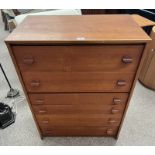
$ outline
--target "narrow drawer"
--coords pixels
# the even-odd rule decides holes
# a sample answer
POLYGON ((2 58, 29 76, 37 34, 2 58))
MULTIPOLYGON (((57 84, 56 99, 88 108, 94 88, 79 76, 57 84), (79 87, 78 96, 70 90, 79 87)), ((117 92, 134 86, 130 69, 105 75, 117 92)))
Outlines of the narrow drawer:
POLYGON ((128 93, 57 93, 59 94, 55 93, 46 94, 40 93, 38 94, 28 94, 31 101, 31 104, 36 105, 87 105, 91 106, 106 105, 117 105, 121 104, 125 105, 128 97, 128 93))
POLYGON ((143 48, 143 46, 141 45, 96 45, 88 46, 85 45, 81 46, 13 46, 13 51, 20 69, 22 72, 29 71, 45 71, 64 72, 62 71, 69 72, 84 72, 82 71, 91 72, 135 72, 140 59, 143 48))
POLYGON ((67 127, 63 128, 65 127, 53 128, 55 127, 52 127, 48 128, 42 129, 42 132, 44 136, 115 136, 117 134, 118 128, 119 127, 112 127, 114 128, 110 127, 69 127, 69 128, 67 127))
POLYGON ((87 104, 83 105, 47 105, 33 106, 34 113, 37 114, 110 114, 123 113, 125 106, 125 104, 121 105, 98 105, 100 104, 96 105, 90 105, 87 104))
POLYGON ((121 122, 122 114, 60 114, 58 115, 36 115, 36 117, 40 127, 42 128, 55 127, 61 127, 59 126, 66 127, 77 127, 81 126, 84 127, 106 126, 119 126, 120 122, 121 122))
POLYGON ((25 72, 22 74, 25 85, 28 92, 129 92, 134 78, 134 74, 126 73, 113 73, 93 72, 25 72))

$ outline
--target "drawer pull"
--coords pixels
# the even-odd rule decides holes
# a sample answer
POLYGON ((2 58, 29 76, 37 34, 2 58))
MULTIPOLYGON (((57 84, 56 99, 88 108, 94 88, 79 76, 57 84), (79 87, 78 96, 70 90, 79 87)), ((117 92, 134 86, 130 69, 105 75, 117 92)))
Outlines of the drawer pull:
POLYGON ((40 81, 31 81, 31 86, 34 87, 39 87, 40 85, 40 81))
POLYGON ((111 110, 112 114, 115 114, 121 112, 117 109, 113 109, 111 110))
POLYGON ((107 129, 106 133, 108 134, 106 135, 112 135, 113 134, 113 130, 111 129, 107 129))
POLYGON ((34 59, 32 58, 24 58, 23 61, 24 64, 30 65, 34 63, 34 59))
POLYGON ((122 103, 121 99, 115 98, 113 98, 113 102, 114 104, 118 104, 122 103))
POLYGON ((45 110, 39 110, 38 112, 42 114, 48 112, 45 110))
POLYGON ((47 134, 52 134, 53 133, 52 130, 45 130, 44 133, 47 134))
POLYGON ((108 122, 111 124, 117 123, 117 121, 113 119, 110 119, 108 122))
POLYGON ((36 104, 38 104, 39 105, 44 103, 44 100, 42 99, 36 99, 36 104))
POLYGON ((123 56, 122 60, 124 64, 125 63, 128 64, 128 63, 132 63, 133 59, 131 57, 127 56, 123 56))
POLYGON ((118 86, 125 86, 126 85, 126 81, 124 80, 118 80, 117 83, 118 86))
POLYGON ((47 120, 42 121, 43 124, 48 124, 50 122, 47 120))

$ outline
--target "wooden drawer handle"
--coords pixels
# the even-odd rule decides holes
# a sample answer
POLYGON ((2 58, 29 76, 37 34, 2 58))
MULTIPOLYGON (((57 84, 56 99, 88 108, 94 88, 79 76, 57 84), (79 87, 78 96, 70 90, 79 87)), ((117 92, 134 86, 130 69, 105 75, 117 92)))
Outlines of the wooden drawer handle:
POLYGON ((40 105, 44 103, 44 100, 42 99, 37 99, 35 100, 36 104, 40 105))
POLYGON ((126 81, 124 80, 118 80, 117 83, 118 86, 125 86, 126 85, 126 81))
POLYGON ((117 123, 117 121, 113 119, 110 119, 108 122, 111 124, 117 123))
POLYGON ((112 135, 113 134, 113 130, 111 129, 107 129, 106 133, 108 134, 106 135, 112 135))
POLYGON ((38 112, 42 114, 48 112, 45 110, 39 110, 38 112))
POLYGON ((23 61, 24 64, 30 65, 34 63, 34 58, 24 58, 23 61))
POLYGON ((54 132, 51 130, 45 130, 44 133, 47 134, 52 134, 54 132))
POLYGON ((111 110, 112 114, 115 114, 121 112, 117 109, 113 109, 111 110))
POLYGON ((118 98, 113 98, 113 102, 114 104, 118 104, 122 103, 122 100, 118 98))
POLYGON ((43 124, 48 124, 50 122, 47 120, 42 121, 43 124))
POLYGON ((34 87, 39 87, 40 85, 40 81, 36 80, 38 81, 31 81, 31 86, 34 87))
POLYGON ((123 56, 122 61, 122 62, 126 64, 131 63, 132 63, 133 59, 131 57, 127 56, 123 56))

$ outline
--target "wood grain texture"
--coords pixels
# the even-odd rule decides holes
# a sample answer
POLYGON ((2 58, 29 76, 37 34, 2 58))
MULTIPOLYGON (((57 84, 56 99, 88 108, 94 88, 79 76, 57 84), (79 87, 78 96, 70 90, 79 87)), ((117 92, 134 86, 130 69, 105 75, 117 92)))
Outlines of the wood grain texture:
POLYGON ((132 86, 130 90, 130 92, 126 106, 123 117, 122 118, 121 124, 120 124, 116 138, 118 138, 123 124, 124 119, 126 115, 130 102, 132 95, 133 94, 136 83, 139 77, 140 72, 147 56, 148 54, 148 50, 150 46, 151 42, 150 42, 146 44, 144 49, 143 52, 142 57, 141 55, 141 60, 137 69, 137 71, 133 81, 132 86))
POLYGON ((65 127, 67 128, 63 127, 64 128, 60 127, 61 128, 55 127, 57 128, 51 127, 46 127, 48 128, 44 128, 42 129, 43 135, 44 136, 59 136, 57 135, 62 136, 116 136, 118 129, 117 127, 65 127))
POLYGON ((37 106, 39 105, 35 106, 33 104, 33 107, 35 114, 77 114, 75 113, 82 114, 110 114, 123 113, 125 105, 126 104, 119 105, 121 104, 117 105, 93 105, 85 104, 83 105, 43 105, 37 106))
POLYGON ((108 46, 108 45, 93 46, 89 45, 90 46, 87 45, 83 46, 13 46, 13 51, 21 71, 23 72, 34 71, 41 71, 64 72, 100 72, 135 72, 140 59, 141 53, 141 52, 144 47, 143 45, 112 45, 108 46), (125 56, 126 57, 132 59, 131 63, 126 63, 123 61, 125 56))
POLYGON ((148 54, 144 62, 142 69, 140 73, 139 79, 143 84, 149 88, 154 89, 155 91, 155 79, 154 81, 155 73, 155 27, 153 27, 150 36, 152 39, 152 41, 151 41, 147 50, 148 50, 148 54))
POLYGON ((133 14, 132 17, 135 21, 140 27, 154 26, 155 26, 155 22, 148 19, 142 16, 135 14, 133 14))
POLYGON ((81 16, 78 15, 74 16, 29 16, 9 35, 5 41, 12 44, 21 43, 49 43, 53 44, 58 43, 77 43, 75 44, 82 43, 119 43, 123 44, 124 43, 145 43, 151 40, 139 26, 135 22, 130 15, 87 15, 81 16))
POLYGON ((40 94, 29 94, 29 97, 31 101, 31 104, 36 105, 91 105, 95 106, 102 105, 116 105, 121 104, 125 105, 128 97, 128 93, 70 93, 58 93, 42 94, 38 93, 40 94), (118 100, 113 100, 116 99, 118 100))
POLYGON ((137 79, 145 57, 146 57, 149 44, 145 47, 146 42, 150 41, 149 37, 133 20, 131 16, 127 15, 107 15, 105 16, 48 16, 28 17, 6 40, 9 50, 15 65, 26 95, 38 129, 41 136, 113 136, 118 137, 120 130, 124 120, 135 85, 137 79), (127 64, 122 64, 122 58, 125 54, 125 58, 123 61, 127 64), (114 97, 117 105, 113 105, 114 97), (46 114, 41 113, 46 110, 46 114), (42 112, 37 113, 40 109, 42 112))
POLYGON ((37 114, 36 117, 39 123, 39 125, 41 128, 60 127, 80 127, 101 127, 107 126, 109 127, 118 126, 120 123, 122 115, 121 113, 117 114, 82 114, 57 114, 43 115, 37 114))
POLYGON ((32 106, 27 93, 24 83, 22 78, 21 73, 19 69, 18 65, 13 53, 12 46, 10 44, 6 43, 6 45, 8 49, 9 53, 11 57, 16 71, 20 82, 24 92, 26 99, 28 102, 28 104, 32 113, 33 118, 37 128, 40 138, 43 139, 43 135, 39 126, 35 115, 32 110, 32 106))
POLYGON ((134 78, 134 74, 126 73, 114 73, 94 72, 63 72, 35 72, 26 72, 22 73, 23 78, 26 88, 29 93, 46 92, 129 92, 134 78), (118 85, 119 80, 120 81, 120 85, 118 85), (122 83, 121 85, 121 81, 123 81, 122 83))

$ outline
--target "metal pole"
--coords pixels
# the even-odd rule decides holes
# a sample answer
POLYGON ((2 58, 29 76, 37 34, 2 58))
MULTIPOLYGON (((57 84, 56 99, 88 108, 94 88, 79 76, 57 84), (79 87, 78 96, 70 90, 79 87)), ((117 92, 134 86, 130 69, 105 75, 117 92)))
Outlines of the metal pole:
POLYGON ((12 89, 11 85, 7 77, 1 64, 0 62, 0 67, 7 82, 10 88, 11 89, 12 89))

